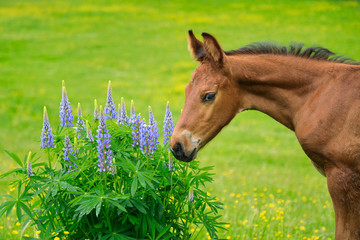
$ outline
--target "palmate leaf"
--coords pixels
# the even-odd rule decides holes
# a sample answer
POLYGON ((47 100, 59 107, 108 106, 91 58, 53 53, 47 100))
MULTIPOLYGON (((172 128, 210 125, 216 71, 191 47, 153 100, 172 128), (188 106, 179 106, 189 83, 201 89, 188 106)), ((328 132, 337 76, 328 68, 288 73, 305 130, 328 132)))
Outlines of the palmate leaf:
POLYGON ((103 197, 96 195, 89 194, 84 196, 83 197, 78 203, 77 201, 76 205, 78 205, 78 208, 74 211, 81 217, 85 215, 88 215, 92 210, 96 209, 96 216, 98 216, 100 212, 101 206, 103 201, 103 197))

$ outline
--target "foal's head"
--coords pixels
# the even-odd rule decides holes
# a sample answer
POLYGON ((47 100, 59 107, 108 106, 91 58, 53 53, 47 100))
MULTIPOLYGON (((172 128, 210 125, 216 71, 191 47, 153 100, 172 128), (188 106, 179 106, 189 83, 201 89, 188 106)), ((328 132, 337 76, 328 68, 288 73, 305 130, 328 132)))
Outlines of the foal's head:
POLYGON ((202 42, 195 38, 191 30, 189 31, 188 40, 188 46, 191 54, 200 64, 195 70, 190 81, 185 89, 185 104, 179 120, 176 126, 171 139, 171 148, 174 155, 179 160, 188 162, 192 160, 196 157, 197 152, 213 138, 214 138, 221 129, 230 122, 239 110, 235 82, 233 81, 228 58, 215 38, 209 34, 205 33, 202 34, 204 41, 202 42))

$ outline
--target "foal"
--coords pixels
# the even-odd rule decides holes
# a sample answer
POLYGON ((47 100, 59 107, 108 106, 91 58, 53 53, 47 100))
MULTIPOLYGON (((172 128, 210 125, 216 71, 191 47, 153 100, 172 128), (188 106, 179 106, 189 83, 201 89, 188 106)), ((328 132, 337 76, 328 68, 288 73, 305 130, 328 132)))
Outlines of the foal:
POLYGON ((301 45, 292 45, 288 48, 266 43, 253 44, 236 50, 224 52, 214 37, 203 32, 203 42, 199 41, 189 30, 188 41, 190 53, 200 64, 195 70, 185 90, 185 105, 172 137, 171 142, 172 152, 177 159, 188 162, 194 159, 198 151, 206 144, 241 111, 253 109, 265 113, 294 131, 304 151, 321 174, 327 177, 328 188, 332 199, 335 212, 336 227, 335 240, 360 239, 360 67, 357 63, 345 58, 333 57, 333 53, 321 47, 303 49, 301 45))

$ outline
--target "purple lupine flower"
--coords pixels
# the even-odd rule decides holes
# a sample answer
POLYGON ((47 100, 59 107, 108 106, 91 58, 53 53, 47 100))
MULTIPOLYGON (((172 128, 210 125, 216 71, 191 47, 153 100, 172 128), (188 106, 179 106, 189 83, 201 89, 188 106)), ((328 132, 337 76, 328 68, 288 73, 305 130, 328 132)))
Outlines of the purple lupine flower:
POLYGON ((133 100, 131 100, 130 120, 130 121, 132 132, 132 136, 133 142, 132 147, 139 145, 139 129, 141 116, 140 115, 136 115, 135 110, 135 108, 133 100))
POLYGON ((112 94, 111 81, 109 81, 108 86, 107 95, 107 99, 106 104, 104 109, 105 115, 105 119, 115 119, 116 117, 116 110, 115 105, 113 101, 112 94))
POLYGON ((82 118, 81 120, 82 114, 80 103, 78 103, 78 107, 77 112, 78 112, 77 123, 76 125, 77 127, 75 131, 77 134, 78 138, 81 138, 83 134, 83 131, 85 131, 85 123, 83 119, 82 118))
POLYGON ((74 156, 75 156, 75 150, 73 149, 73 145, 71 144, 69 136, 65 135, 65 141, 63 151, 63 160, 64 160, 70 163, 64 165, 70 169, 74 168, 72 167, 75 166, 76 168, 76 164, 72 163, 69 156, 70 154, 74 156))
POLYGON ((94 120, 97 121, 99 120, 99 112, 96 98, 94 101, 94 120))
POLYGON ((41 139, 41 148, 53 148, 55 147, 54 142, 54 137, 50 125, 47 112, 46 109, 46 107, 44 107, 43 120, 43 125, 41 139))
POLYGON ((104 113, 102 109, 102 106, 100 106, 100 121, 99 126, 97 132, 97 139, 98 147, 97 145, 98 155, 98 164, 99 170, 100 172, 109 171, 112 169, 112 151, 110 148, 110 136, 109 131, 106 126, 105 118, 104 113))
POLYGON ((157 145, 159 143, 158 139, 159 135, 159 130, 157 126, 157 123, 154 117, 151 107, 149 105, 149 121, 148 130, 149 134, 148 141, 148 146, 149 150, 148 153, 149 155, 153 155, 157 145))
POLYGON ((170 155, 172 155, 169 150, 168 155, 169 161, 168 166, 169 172, 176 170, 175 169, 175 168, 172 156, 170 155))
POLYGON ((170 141, 172 134, 173 131, 175 126, 174 122, 172 118, 172 114, 170 110, 170 105, 168 100, 166 107, 166 111, 165 116, 163 123, 164 123, 163 128, 163 144, 166 145, 166 143, 170 141))
POLYGON ((31 152, 29 152, 27 160, 27 175, 29 178, 33 176, 32 166, 31 157, 31 152))
POLYGON ((129 122, 129 119, 126 113, 126 109, 125 102, 123 98, 121 98, 121 104, 118 105, 118 124, 120 125, 127 124, 128 126, 129 122))
POLYGON ((132 147, 139 145, 139 129, 141 120, 141 115, 139 114, 140 115, 135 115, 131 122, 132 123, 131 127, 132 131, 132 136, 133 142, 132 147))
POLYGON ((72 123, 73 119, 73 116, 70 103, 68 98, 67 95, 67 94, 64 81, 62 83, 62 98, 59 109, 60 109, 60 114, 59 116, 61 121, 60 125, 63 127, 71 127, 75 125, 72 123))
POLYGON ((94 137, 93 139, 92 131, 88 122, 88 120, 86 120, 86 128, 87 138, 89 141, 90 142, 94 142, 94 137))
POLYGON ((147 126, 144 119, 140 121, 139 128, 139 140, 140 150, 141 150, 143 154, 145 154, 149 153, 149 138, 150 133, 149 131, 150 129, 148 125, 147 126))

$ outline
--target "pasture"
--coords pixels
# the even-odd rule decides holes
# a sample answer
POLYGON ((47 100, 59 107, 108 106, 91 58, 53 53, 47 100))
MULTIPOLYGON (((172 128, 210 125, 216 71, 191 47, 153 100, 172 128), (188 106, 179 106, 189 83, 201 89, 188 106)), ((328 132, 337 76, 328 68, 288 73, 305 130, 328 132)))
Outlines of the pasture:
MULTIPOLYGON (((190 28, 201 41, 200 32, 208 32, 216 37, 225 50, 235 49, 255 41, 271 40, 287 45, 290 41, 303 42, 307 46, 316 45, 325 47, 337 53, 360 60, 360 21, 360 3, 356 1, 275 1, 130 1, 22 1, 2 0, 0 6, 0 174, 15 167, 3 150, 24 156, 30 151, 39 152, 43 105, 47 105, 50 121, 54 127, 59 123, 58 115, 61 92, 61 81, 65 80, 69 98, 73 108, 80 101, 84 115, 92 114, 94 97, 101 104, 105 103, 107 81, 112 79, 114 102, 119 103, 122 96, 128 105, 134 99, 137 112, 147 113, 148 104, 152 106, 157 121, 162 122, 166 101, 170 101, 175 121, 179 117, 184 100, 184 89, 198 63, 192 60, 187 49, 187 32, 190 28)), ((225 204, 221 220, 227 230, 220 234, 224 239, 334 239, 334 217, 331 200, 327 191, 326 179, 317 172, 301 149, 293 133, 264 114, 249 111, 240 114, 207 146, 200 152, 196 160, 205 166, 214 165, 215 182, 207 187, 208 194, 216 196, 225 204)), ((14 216, 0 219, 0 239, 19 239, 20 227, 14 216)), ((0 194, 12 193, 8 180, 1 180, 0 194)), ((206 233, 201 234, 206 239, 206 233)))

